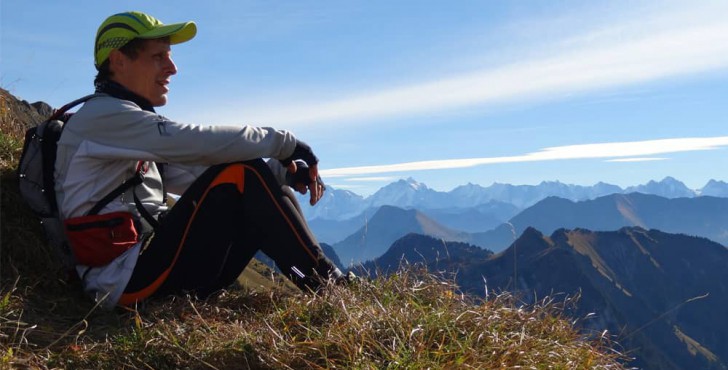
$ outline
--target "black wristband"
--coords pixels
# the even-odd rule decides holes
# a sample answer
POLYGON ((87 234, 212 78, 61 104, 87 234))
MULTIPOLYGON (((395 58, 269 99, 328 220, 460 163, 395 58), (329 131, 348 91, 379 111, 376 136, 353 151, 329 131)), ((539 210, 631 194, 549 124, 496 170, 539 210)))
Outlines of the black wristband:
POLYGON ((297 139, 296 144, 294 151, 291 156, 284 159, 280 160, 283 165, 286 166, 290 165, 291 162, 296 159, 300 159, 307 163, 310 166, 318 164, 318 158, 314 154, 310 146, 302 141, 298 140, 297 139))

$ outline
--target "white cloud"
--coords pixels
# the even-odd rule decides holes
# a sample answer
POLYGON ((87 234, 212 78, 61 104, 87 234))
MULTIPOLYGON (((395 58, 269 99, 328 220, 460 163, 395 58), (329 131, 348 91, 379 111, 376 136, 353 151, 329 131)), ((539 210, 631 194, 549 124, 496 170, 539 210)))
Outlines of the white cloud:
POLYGON ((491 164, 529 162, 560 160, 587 159, 633 160, 637 157, 646 157, 656 155, 683 152, 711 150, 728 146, 728 135, 719 137, 691 138, 679 138, 639 141, 585 144, 551 147, 522 155, 510 156, 422 161, 395 164, 340 168, 321 170, 322 176, 331 177, 356 176, 386 173, 463 168, 491 164))
POLYGON ((666 160, 669 158, 659 157, 639 157, 635 158, 623 158, 606 160, 605 162, 636 162, 655 161, 659 161, 666 160))
POLYGON ((307 102, 255 112, 247 112, 250 119, 256 122, 271 122, 296 126, 340 123, 344 121, 370 121, 377 118, 419 114, 472 106, 486 106, 506 102, 540 99, 552 99, 573 94, 714 70, 728 68, 728 17, 715 15, 728 9, 718 3, 718 7, 707 7, 677 16, 662 15, 611 26, 612 32, 593 30, 594 37, 583 36, 580 42, 566 41, 554 44, 554 52, 540 58, 404 86, 384 88, 378 91, 321 102, 307 102))

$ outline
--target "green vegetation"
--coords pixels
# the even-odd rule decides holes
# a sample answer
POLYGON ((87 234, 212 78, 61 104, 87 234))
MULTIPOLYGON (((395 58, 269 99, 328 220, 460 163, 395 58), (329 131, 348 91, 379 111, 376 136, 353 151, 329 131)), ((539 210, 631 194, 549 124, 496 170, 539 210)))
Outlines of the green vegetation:
POLYGON ((417 268, 408 268, 388 277, 358 282, 348 287, 331 286, 321 295, 302 294, 291 290, 277 276, 258 264, 251 264, 240 284, 203 301, 183 296, 154 300, 134 309, 99 310, 82 292, 78 283, 68 282, 59 266, 45 246, 38 222, 23 205, 17 193, 14 172, 22 141, 22 126, 17 124, 3 102, 0 142, 2 153, 2 229, 0 249, 0 368, 197 369, 280 369, 321 368, 344 369, 497 368, 621 369, 624 356, 617 352, 608 337, 599 335, 586 336, 575 331, 571 320, 563 316, 563 306, 547 299, 531 306, 521 306, 512 295, 502 294, 479 300, 459 294, 454 281, 417 268))

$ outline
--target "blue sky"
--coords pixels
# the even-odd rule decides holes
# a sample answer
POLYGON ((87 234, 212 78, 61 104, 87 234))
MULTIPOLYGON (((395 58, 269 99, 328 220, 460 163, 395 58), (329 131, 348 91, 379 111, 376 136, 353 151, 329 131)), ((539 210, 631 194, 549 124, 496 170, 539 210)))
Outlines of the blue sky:
POLYGON ((0 86, 27 101, 44 100, 55 107, 91 91, 94 73, 92 51, 96 29, 106 16, 131 9, 146 12, 166 23, 195 20, 199 33, 193 41, 173 47, 173 57, 180 71, 172 79, 168 105, 157 110, 173 120, 205 124, 257 125, 288 129, 312 146, 320 159, 324 180, 332 186, 366 195, 397 179, 411 177, 443 192, 468 182, 487 186, 493 183, 532 184, 550 180, 587 186, 602 181, 626 187, 672 176, 697 189, 711 179, 728 181, 728 16, 728 2, 642 1, 284 1, 123 1, 43 1, 5 0, 1 3, 0 86))

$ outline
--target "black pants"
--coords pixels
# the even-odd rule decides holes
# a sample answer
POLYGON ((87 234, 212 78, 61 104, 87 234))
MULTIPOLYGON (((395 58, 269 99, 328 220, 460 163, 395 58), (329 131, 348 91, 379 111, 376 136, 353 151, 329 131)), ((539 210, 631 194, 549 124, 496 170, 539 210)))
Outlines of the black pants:
POLYGON ((161 221, 150 242, 141 252, 130 280, 120 300, 121 304, 130 304, 153 295, 158 295, 191 292, 203 297, 233 283, 258 250, 263 250, 299 288, 316 290, 325 279, 340 273, 329 259, 325 257, 317 241, 310 231, 298 207, 297 201, 290 189, 283 190, 263 160, 253 160, 245 162, 213 166, 200 176, 181 197, 161 221))

